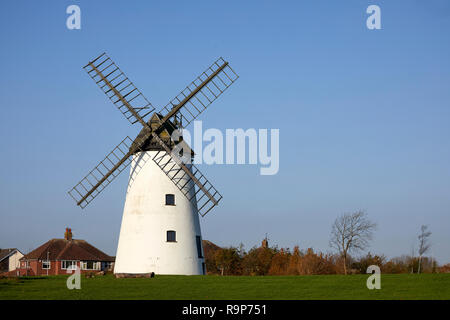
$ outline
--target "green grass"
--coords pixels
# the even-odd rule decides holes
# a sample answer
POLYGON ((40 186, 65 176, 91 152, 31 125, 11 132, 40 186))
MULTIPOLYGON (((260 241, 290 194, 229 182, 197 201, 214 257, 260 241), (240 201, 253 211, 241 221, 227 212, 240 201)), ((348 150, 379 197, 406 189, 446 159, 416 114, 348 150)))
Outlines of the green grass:
POLYGON ((152 279, 116 279, 110 275, 88 279, 82 276, 81 281, 81 290, 68 290, 66 286, 67 276, 33 277, 14 279, 0 279, 0 299, 152 299, 301 299, 450 299, 450 274, 402 274, 398 275, 381 275, 381 290, 367 290, 366 281, 369 275, 279 276, 257 276, 253 277, 241 276, 158 276, 152 279))

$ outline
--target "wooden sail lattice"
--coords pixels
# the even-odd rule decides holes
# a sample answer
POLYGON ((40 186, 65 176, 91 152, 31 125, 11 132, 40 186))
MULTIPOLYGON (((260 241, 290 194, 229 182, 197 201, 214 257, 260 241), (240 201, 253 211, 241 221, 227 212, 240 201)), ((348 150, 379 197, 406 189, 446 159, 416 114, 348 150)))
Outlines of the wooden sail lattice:
POLYGON ((77 184, 68 192, 81 208, 85 207, 107 186, 131 163, 131 155, 130 150, 133 140, 127 136, 95 167, 77 184))
POLYGON ((218 59, 199 76, 187 86, 174 98, 165 106, 159 111, 163 116, 167 114, 175 107, 182 102, 188 97, 190 98, 177 113, 177 117, 181 119, 181 123, 182 127, 185 127, 194 120, 214 101, 228 88, 236 81, 239 77, 224 59, 222 57, 218 59), (191 97, 189 97, 198 88, 208 80, 212 75, 212 78, 196 93, 191 97), (218 71, 217 75, 213 75, 218 71))
POLYGON ((130 107, 143 119, 145 120, 146 116, 153 112, 155 109, 152 105, 139 90, 110 58, 104 53, 87 64, 84 68, 88 74, 121 112, 129 122, 133 124, 139 121, 135 115, 131 112, 130 107))
MULTIPOLYGON (((159 135, 164 125, 170 118, 175 117, 182 121, 177 123, 178 128, 183 128, 195 119, 232 84, 237 80, 238 76, 222 57, 217 60, 161 110, 160 124, 154 128, 150 125, 150 119, 144 119, 155 109, 151 104, 112 60, 104 53, 87 64, 84 68, 90 76, 127 119, 132 124, 139 122, 143 125, 141 133, 133 140, 127 137, 117 146, 68 193, 82 209, 91 202, 105 188, 133 161, 133 155, 145 150, 149 143, 162 147, 152 159, 186 197, 197 205, 198 213, 203 216, 219 203, 222 196, 195 165, 183 162, 186 160, 175 153, 171 147, 172 143, 167 144, 159 135)), ((133 180, 147 160, 141 157, 134 158, 141 163, 135 163, 135 172, 130 175, 129 188, 133 180)))

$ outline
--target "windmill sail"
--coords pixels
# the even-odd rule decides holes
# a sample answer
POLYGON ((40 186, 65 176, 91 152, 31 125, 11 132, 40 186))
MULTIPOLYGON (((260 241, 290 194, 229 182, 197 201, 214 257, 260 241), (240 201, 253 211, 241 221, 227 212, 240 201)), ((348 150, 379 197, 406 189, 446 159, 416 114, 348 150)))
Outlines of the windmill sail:
POLYGON ((155 110, 155 109, 152 105, 112 60, 104 53, 87 64, 84 68, 88 74, 96 83, 100 88, 116 106, 126 118, 132 125, 140 120, 135 115, 136 112, 141 118, 145 118, 149 114, 155 110), (134 111, 133 113, 130 108, 134 111))
POLYGON ((151 104, 111 59, 104 53, 88 63, 84 68, 90 76, 102 90, 131 123, 140 122, 144 128, 134 141, 127 137, 75 186, 68 192, 82 209, 88 204, 132 162, 132 155, 140 151, 145 151, 149 143, 160 145, 163 149, 157 152, 153 160, 187 198, 192 202, 197 204, 198 211, 203 217, 223 198, 220 194, 199 170, 194 165, 185 163, 164 141, 159 135, 165 123, 176 115, 181 121, 180 128, 184 127, 194 120, 233 83, 237 80, 238 76, 223 58, 219 58, 215 62, 165 106, 160 112, 162 116, 157 127, 153 128, 145 117, 155 110, 151 104))
POLYGON ((133 142, 128 136, 117 146, 93 169, 77 184, 68 192, 81 208, 85 207, 107 186, 130 164, 133 152, 130 148, 133 142))
POLYGON ((165 117, 171 117, 173 113, 177 113, 180 119, 181 117, 182 127, 185 127, 194 120, 215 100, 229 87, 237 80, 239 76, 234 71, 222 57, 217 60, 164 107, 161 109, 160 113, 165 117))

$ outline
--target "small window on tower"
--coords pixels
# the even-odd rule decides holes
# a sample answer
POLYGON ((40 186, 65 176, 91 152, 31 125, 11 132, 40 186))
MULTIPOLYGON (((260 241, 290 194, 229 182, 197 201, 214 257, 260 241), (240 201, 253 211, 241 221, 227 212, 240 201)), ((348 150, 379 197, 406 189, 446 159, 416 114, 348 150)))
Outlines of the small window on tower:
POLYGON ((176 242, 176 232, 171 230, 169 231, 167 231, 167 242, 176 242))
POLYGON ((170 205, 174 206, 175 204, 175 195, 173 194, 166 194, 166 205, 170 205))

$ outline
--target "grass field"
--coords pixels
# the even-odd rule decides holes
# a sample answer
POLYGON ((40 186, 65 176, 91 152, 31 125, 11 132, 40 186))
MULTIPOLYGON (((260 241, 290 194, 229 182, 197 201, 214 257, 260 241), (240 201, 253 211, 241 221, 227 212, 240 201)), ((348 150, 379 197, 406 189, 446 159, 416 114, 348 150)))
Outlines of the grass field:
POLYGON ((367 275, 284 276, 263 276, 259 277, 233 276, 157 276, 152 279, 116 279, 111 275, 93 278, 81 277, 81 290, 68 290, 66 286, 67 276, 57 276, 34 278, 0 279, 0 300, 9 299, 149 299, 153 300, 176 299, 283 299, 419 299, 450 299, 450 274, 401 274, 399 275, 381 275, 381 290, 368 290, 366 286, 367 275))

